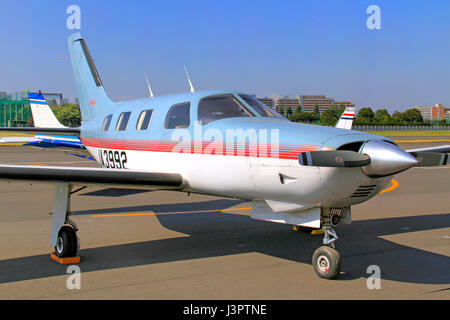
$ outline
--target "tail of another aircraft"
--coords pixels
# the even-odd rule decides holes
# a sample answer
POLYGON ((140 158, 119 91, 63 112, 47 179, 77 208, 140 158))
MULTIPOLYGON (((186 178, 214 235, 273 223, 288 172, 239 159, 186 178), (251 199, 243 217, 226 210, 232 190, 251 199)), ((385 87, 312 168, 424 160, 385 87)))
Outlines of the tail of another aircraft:
POLYGON ((44 98, 41 93, 28 93, 34 124, 35 127, 40 128, 67 128, 59 122, 52 111, 44 98))
POLYGON ((347 106, 340 118, 335 127, 338 128, 342 129, 346 129, 350 130, 352 128, 352 124, 355 116, 355 108, 353 107, 349 107, 347 106))
POLYGON ((68 43, 72 64, 76 88, 78 96, 82 118, 83 121, 88 121, 99 115, 107 112, 112 107, 113 103, 109 98, 104 90, 102 82, 86 44, 80 33, 75 33, 68 37, 68 43))

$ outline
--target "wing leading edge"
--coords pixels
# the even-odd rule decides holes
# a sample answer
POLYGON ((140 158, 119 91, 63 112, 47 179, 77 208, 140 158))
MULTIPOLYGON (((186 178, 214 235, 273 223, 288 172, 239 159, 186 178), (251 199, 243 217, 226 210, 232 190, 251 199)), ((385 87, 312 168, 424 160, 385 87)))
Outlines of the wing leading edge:
POLYGON ((37 167, 22 165, 0 165, 0 179, 5 180, 16 180, 42 182, 54 183, 59 181, 68 182, 73 185, 98 185, 139 186, 147 189, 179 190, 184 187, 184 182, 181 175, 172 173, 147 172, 126 170, 120 171, 112 169, 98 168, 72 167, 63 167, 45 166, 37 167))

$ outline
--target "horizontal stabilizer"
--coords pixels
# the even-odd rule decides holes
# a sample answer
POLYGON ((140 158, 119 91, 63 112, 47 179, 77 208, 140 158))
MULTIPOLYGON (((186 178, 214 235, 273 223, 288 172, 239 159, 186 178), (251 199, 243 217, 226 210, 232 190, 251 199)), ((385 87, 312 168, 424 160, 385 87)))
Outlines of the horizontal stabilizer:
POLYGON ((361 167, 370 164, 370 157, 366 155, 357 152, 345 150, 328 150, 324 151, 319 151, 303 152, 299 153, 298 159, 300 164, 304 166, 333 167, 361 167))
POLYGON ((19 132, 23 133, 40 134, 52 134, 77 136, 81 133, 79 127, 73 127, 75 128, 70 127, 62 128, 47 128, 25 127, 0 127, 0 132, 4 131, 5 132, 19 132))

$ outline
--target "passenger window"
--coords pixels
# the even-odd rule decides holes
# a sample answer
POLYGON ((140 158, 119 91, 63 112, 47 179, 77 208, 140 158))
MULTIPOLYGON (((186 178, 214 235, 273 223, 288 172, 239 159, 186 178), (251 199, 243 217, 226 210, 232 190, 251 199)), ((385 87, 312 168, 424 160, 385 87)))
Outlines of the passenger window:
POLYGON ((187 103, 182 103, 172 106, 169 110, 166 117, 165 122, 165 128, 168 129, 181 128, 185 128, 189 127, 190 121, 190 102, 185 102, 187 103))
POLYGON ((102 131, 108 131, 109 129, 112 117, 112 114, 111 114, 107 116, 104 120, 102 127, 102 131))
POLYGON ((153 112, 153 110, 146 110, 142 111, 139 117, 136 128, 138 130, 147 130, 149 126, 150 122, 153 112))
POLYGON ((116 129, 118 131, 122 131, 126 130, 127 125, 131 114, 131 112, 125 112, 121 113, 117 122, 116 129))
POLYGON ((222 119, 234 117, 253 117, 254 115, 250 110, 245 107, 232 95, 218 95, 201 99, 198 106, 198 119, 203 126, 211 122, 222 119))

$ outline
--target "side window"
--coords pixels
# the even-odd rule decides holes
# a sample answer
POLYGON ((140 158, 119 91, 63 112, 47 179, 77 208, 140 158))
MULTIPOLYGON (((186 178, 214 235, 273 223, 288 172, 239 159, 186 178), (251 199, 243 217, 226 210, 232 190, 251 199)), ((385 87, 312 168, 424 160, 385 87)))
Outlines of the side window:
POLYGON ((122 131, 126 130, 127 125, 131 114, 131 112, 125 112, 121 113, 117 122, 116 129, 118 131, 122 131))
POLYGON ((168 129, 181 128, 185 128, 189 127, 190 121, 190 102, 180 103, 181 104, 174 105, 170 108, 166 116, 164 128, 168 129))
POLYGON ((143 111, 142 111, 138 119, 138 120, 136 128, 138 130, 147 130, 149 126, 150 122, 153 112, 153 110, 145 110, 143 111))
POLYGON ((111 114, 107 116, 104 120, 102 127, 102 131, 108 131, 111 123, 112 115, 113 114, 111 114))

